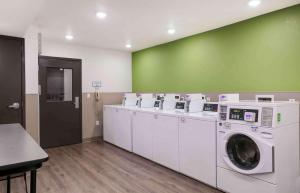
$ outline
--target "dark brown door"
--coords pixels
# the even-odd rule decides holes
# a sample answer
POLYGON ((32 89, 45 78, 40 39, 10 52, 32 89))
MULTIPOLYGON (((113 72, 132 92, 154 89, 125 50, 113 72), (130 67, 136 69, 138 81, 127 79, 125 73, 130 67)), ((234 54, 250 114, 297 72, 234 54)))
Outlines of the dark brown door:
POLYGON ((81 99, 81 60, 77 59, 57 58, 55 57, 39 56, 39 71, 40 97, 40 142, 42 147, 46 148, 74 144, 82 142, 82 115, 81 108, 82 110, 81 99))
POLYGON ((17 123, 24 123, 24 89, 24 39, 22 38, 9 37, 5 36, 0 36, 0 124, 17 123))

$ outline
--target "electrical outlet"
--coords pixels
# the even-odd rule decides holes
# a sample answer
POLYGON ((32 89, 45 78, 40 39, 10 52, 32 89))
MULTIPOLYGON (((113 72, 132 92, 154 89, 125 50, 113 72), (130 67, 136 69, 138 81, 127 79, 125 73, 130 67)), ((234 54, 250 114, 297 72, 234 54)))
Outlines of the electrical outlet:
POLYGON ((99 126, 100 125, 100 121, 97 120, 96 122, 96 126, 99 126))

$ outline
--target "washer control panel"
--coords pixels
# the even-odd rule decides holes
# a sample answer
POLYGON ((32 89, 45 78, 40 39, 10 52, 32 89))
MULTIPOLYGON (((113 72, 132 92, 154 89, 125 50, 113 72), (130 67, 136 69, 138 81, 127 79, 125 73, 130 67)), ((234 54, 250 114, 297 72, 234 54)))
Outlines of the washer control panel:
POLYGON ((234 120, 250 122, 258 122, 259 111, 256 109, 244 109, 234 108, 230 108, 229 115, 229 119, 234 120))
POLYGON ((218 104, 216 103, 204 103, 203 110, 205 112, 218 112, 218 104))

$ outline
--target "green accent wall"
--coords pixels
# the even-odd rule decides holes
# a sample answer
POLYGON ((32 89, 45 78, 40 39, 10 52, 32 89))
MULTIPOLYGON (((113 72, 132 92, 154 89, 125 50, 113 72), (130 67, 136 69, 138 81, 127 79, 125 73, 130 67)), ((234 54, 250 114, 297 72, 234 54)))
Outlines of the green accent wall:
POLYGON ((300 91, 300 4, 294 6, 217 29, 139 51, 132 53, 133 63, 133 92, 217 92, 221 91, 226 92, 236 91, 241 92, 264 91, 300 91))

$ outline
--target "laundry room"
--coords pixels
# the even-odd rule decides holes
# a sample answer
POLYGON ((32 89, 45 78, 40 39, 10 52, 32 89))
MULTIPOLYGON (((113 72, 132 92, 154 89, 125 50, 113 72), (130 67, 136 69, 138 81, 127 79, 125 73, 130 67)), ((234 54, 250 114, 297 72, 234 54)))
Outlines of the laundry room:
POLYGON ((230 1, 212 0, 49 0, 0 0, 0 193, 167 193, 300 193, 300 105, 300 0, 234 0, 230 1))

